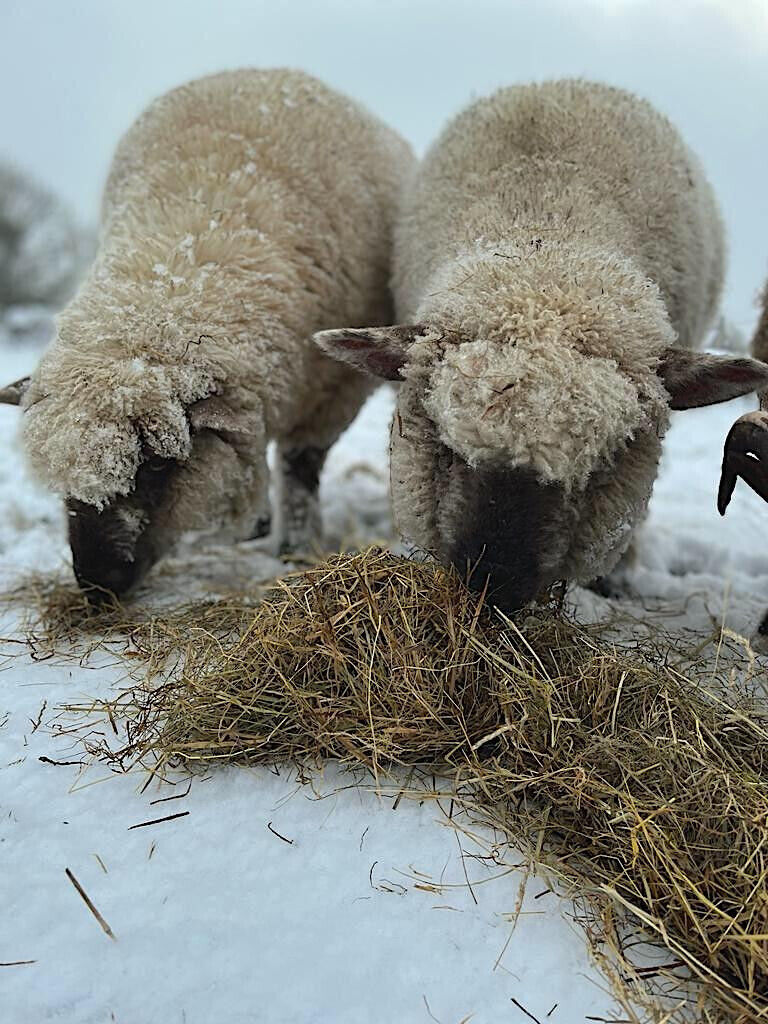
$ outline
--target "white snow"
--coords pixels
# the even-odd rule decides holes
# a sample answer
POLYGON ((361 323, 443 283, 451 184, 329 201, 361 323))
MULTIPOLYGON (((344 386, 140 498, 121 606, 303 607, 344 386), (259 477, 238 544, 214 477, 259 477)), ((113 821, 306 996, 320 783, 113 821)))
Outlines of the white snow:
MULTIPOLYGON (((83 665, 67 659, 32 660, 11 613, 2 626, 0 653, 0 963, 34 962, 0 967, 0 1019, 6 1024, 58 1021, 68 1024, 209 1024, 213 1021, 318 1024, 528 1021, 513 999, 543 1022, 571 1024, 617 1012, 587 956, 584 938, 542 876, 529 878, 521 915, 512 928, 523 873, 484 860, 493 837, 481 832, 477 841, 453 829, 434 801, 393 800, 397 789, 382 793, 331 766, 308 787, 299 785, 294 772, 221 770, 194 781, 187 796, 165 803, 152 802, 185 790, 154 784, 141 793, 144 777, 111 775, 104 767, 56 766, 39 760, 78 761, 82 757, 55 707, 106 694, 128 671, 118 658, 99 655, 83 665), (104 933, 65 874, 69 867, 114 932, 115 942, 104 933), (182 811, 184 817, 135 829, 136 824, 182 811)), ((740 485, 725 521, 718 517, 714 503, 722 440, 729 424, 753 399, 675 416, 648 520, 637 543, 637 562, 627 575, 631 596, 612 603, 629 617, 659 616, 665 623, 708 635, 721 616, 738 632, 751 630, 768 601, 768 509, 740 485)), ((349 543, 388 535, 386 447, 392 395, 385 387, 375 395, 330 457, 321 496, 332 539, 349 543)), ((31 568, 65 569, 67 553, 61 507, 26 477, 15 439, 19 411, 0 405, 0 584, 6 585, 31 568)), ((233 546, 211 542, 170 558, 151 578, 152 593, 175 599, 269 576, 281 567, 254 542, 233 546)), ((40 343, 0 337, 2 375, 13 380, 34 366, 40 343)), ((601 614, 609 602, 582 591, 573 595, 583 614, 601 614)), ((519 857, 501 845, 495 857, 512 866, 519 857)))

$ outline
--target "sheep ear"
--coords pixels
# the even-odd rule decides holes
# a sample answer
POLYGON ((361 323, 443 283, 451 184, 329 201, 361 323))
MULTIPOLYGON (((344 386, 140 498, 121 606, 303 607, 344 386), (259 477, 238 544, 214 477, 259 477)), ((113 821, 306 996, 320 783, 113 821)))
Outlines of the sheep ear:
POLYGON ((30 384, 30 377, 25 377, 3 388, 0 388, 0 404, 19 405, 30 384))
POLYGON ((657 372, 670 396, 670 407, 674 410, 679 410, 715 404, 768 387, 768 365, 752 358, 719 356, 671 347, 667 349, 660 362, 657 372))
POLYGON ((198 401, 189 407, 188 414, 190 424, 194 430, 201 430, 205 429, 221 433, 237 435, 247 435, 253 433, 248 419, 235 413, 222 397, 215 395, 198 401))
POLYGON ((422 326, 398 325, 389 327, 355 328, 324 331, 314 334, 313 339, 322 350, 335 358, 369 374, 388 380, 401 380, 400 370, 407 361, 407 351, 410 344, 427 331, 422 326))

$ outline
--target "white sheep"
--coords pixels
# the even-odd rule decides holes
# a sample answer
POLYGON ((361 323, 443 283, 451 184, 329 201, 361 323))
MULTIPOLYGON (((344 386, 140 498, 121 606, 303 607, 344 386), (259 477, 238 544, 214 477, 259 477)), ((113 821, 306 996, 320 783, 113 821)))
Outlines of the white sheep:
POLYGON ((175 89, 152 103, 119 143, 106 184, 100 242, 94 265, 76 297, 58 317, 56 338, 27 384, 5 392, 7 402, 23 393, 23 439, 29 463, 44 482, 67 499, 74 570, 79 582, 122 593, 185 532, 227 526, 249 536, 268 499, 267 443, 277 440, 284 472, 284 543, 289 547, 306 546, 316 523, 316 487, 326 451, 355 415, 373 385, 368 377, 325 356, 311 341, 315 331, 343 321, 387 323, 392 314, 389 280, 394 217, 412 160, 410 149, 396 134, 356 104, 300 71, 241 70, 213 75, 175 89))
POLYGON ((467 572, 479 588, 488 582, 492 601, 512 609, 557 579, 588 582, 611 571, 648 504, 670 411, 722 401, 767 384, 768 367, 749 359, 720 358, 694 353, 716 308, 723 274, 724 242, 715 200, 697 162, 670 123, 647 103, 619 89, 580 80, 506 88, 473 104, 448 124, 425 158, 407 198, 396 234, 394 286, 401 326, 381 330, 349 329, 319 333, 318 345, 341 360, 392 380, 402 379, 391 435, 391 489, 396 522, 404 537, 467 572))

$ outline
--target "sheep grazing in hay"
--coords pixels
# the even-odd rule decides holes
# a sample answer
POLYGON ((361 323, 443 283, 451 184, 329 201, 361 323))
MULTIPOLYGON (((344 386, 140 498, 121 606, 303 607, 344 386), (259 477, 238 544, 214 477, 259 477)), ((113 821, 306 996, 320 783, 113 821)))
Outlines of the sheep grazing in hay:
POLYGON ((471 564, 478 588, 488 583, 494 602, 516 609, 558 578, 588 583, 612 571, 646 510, 670 411, 720 402, 767 385, 768 366, 747 358, 722 358, 695 352, 716 308, 723 276, 723 233, 713 195, 697 162, 671 124, 647 103, 622 90, 579 80, 507 88, 476 102, 451 121, 428 152, 408 193, 396 233, 394 282, 400 326, 326 331, 316 337, 322 348, 345 362, 400 383, 391 436, 391 485, 394 516, 401 535, 464 573, 471 564))
MULTIPOLYGON (((725 442, 721 478, 718 496, 718 511, 724 515, 730 502, 738 478, 743 479, 755 492, 768 502, 768 390, 763 390, 760 395, 760 410, 748 413, 738 419, 731 429, 725 442)), ((768 362, 768 281, 761 295, 762 310, 751 344, 751 350, 755 358, 768 362)), ((768 651, 768 612, 766 612, 759 625, 753 642, 755 647, 764 652, 768 651)))
MULTIPOLYGON (((752 1022, 768 1016, 768 710, 743 688, 715 688, 710 665, 699 681, 671 665, 667 651, 625 651, 601 637, 601 627, 580 627, 545 605, 516 623, 467 588, 453 570, 375 550, 339 556, 277 582, 258 606, 253 598, 234 598, 138 618, 128 608, 92 609, 76 595, 88 627, 129 645, 131 656, 147 659, 146 677, 112 701, 69 708, 86 717, 82 739, 89 751, 122 771, 140 763, 156 775, 220 764, 313 763, 329 758, 368 769, 379 779, 402 767, 438 774, 456 798, 552 869, 591 904, 593 937, 599 949, 614 948, 614 981, 625 979, 625 1004, 653 1008, 656 1021, 683 1021, 698 998, 699 1022, 752 1022), (636 970, 631 963, 637 938, 665 950, 662 966, 636 970), (93 715, 101 711, 121 734, 94 731, 93 715)), ((73 608, 61 592, 51 592, 47 620, 55 635, 74 629, 73 608)))
POLYGON ((153 101, 119 143, 106 186, 100 249, 83 287, 58 318, 56 338, 31 378, 0 392, 0 401, 22 402, 24 444, 29 463, 43 482, 66 498, 75 576, 82 583, 122 594, 186 531, 225 528, 242 537, 264 532, 268 508, 267 441, 278 441, 283 474, 282 535, 285 549, 306 549, 320 527, 315 490, 326 452, 356 414, 374 384, 370 378, 325 356, 310 340, 313 332, 345 320, 387 322, 392 316, 389 281, 393 226, 404 177, 413 164, 410 149, 395 133, 350 100, 302 72, 243 70, 200 78, 153 101))

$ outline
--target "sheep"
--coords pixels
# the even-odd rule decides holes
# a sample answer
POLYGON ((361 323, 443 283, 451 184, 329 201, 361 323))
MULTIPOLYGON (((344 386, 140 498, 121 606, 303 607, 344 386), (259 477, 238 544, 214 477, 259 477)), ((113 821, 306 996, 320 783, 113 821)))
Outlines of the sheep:
POLYGON ((260 534, 268 498, 267 442, 276 440, 283 477, 282 551, 305 548, 319 529, 316 490, 326 452, 356 414, 375 383, 369 377, 324 355, 312 342, 312 333, 344 320, 386 323, 393 317, 389 278, 395 213, 413 158, 408 144, 354 102, 300 71, 243 69, 208 76, 175 89, 151 103, 118 144, 105 187, 101 236, 94 264, 78 294, 58 316, 55 340, 30 378, 5 390, 5 401, 22 400, 24 449, 33 473, 66 500, 74 573, 81 586, 122 594, 188 531, 226 530, 235 538, 260 534))
MULTIPOLYGON (((725 442, 721 475, 717 504, 719 513, 724 516, 730 501, 739 476, 759 495, 768 502, 768 394, 768 390, 761 390, 759 397, 760 410, 742 415, 731 428, 725 442)), ((761 313, 751 343, 752 356, 768 363, 768 281, 761 294, 761 313)), ((759 651, 768 652, 768 610, 761 619, 753 644, 759 651)))
POLYGON ((647 508, 670 411, 728 400, 768 383, 768 366, 753 360, 695 353, 715 310, 723 279, 724 236, 714 197, 698 163, 667 119, 631 93, 601 84, 566 80, 505 88, 474 103, 449 123, 427 154, 407 194, 395 233, 394 286, 400 325, 387 328, 338 329, 317 334, 318 346, 347 364, 400 383, 391 434, 391 493, 396 525, 405 539, 460 569, 499 606, 515 610, 558 579, 589 583, 610 573, 628 547, 633 530, 647 508))

